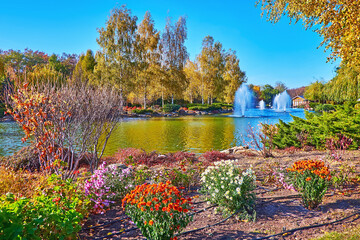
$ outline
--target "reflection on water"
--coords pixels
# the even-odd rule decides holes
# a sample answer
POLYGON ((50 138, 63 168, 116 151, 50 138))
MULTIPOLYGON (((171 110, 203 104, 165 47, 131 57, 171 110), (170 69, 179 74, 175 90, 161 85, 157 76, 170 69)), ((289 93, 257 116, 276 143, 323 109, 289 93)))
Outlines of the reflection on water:
MULTIPOLYGON (((257 127, 260 122, 273 124, 278 122, 279 118, 286 122, 291 121, 292 119, 289 112, 282 112, 276 113, 271 110, 253 110, 246 113, 245 118, 233 117, 228 115, 194 116, 190 116, 175 118, 128 119, 119 122, 119 126, 113 133, 109 141, 104 155, 110 155, 116 152, 120 148, 132 147, 137 148, 141 148, 147 151, 151 151, 155 150, 162 153, 178 151, 189 151, 197 153, 201 153, 210 150, 220 150, 243 144, 243 140, 247 141, 246 135, 246 130, 248 126, 257 127)), ((0 123, 0 154, 11 154, 22 146, 21 141, 22 133, 15 123, 0 123)), ((291 114, 300 117, 304 117, 304 112, 301 110, 292 110, 291 114)))
POLYGON ((18 150, 22 147, 26 145, 21 142, 21 138, 25 137, 23 132, 17 124, 13 122, 0 122, 0 156, 6 155, 10 155, 18 150))

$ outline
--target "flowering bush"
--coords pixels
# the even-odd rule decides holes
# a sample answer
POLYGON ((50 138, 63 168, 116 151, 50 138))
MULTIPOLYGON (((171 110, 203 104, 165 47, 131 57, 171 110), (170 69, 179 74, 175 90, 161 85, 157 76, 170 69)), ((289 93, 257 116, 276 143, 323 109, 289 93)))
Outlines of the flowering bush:
POLYGON ((112 200, 120 200, 128 193, 134 188, 134 175, 131 168, 127 168, 123 169, 119 168, 115 165, 110 165, 107 169, 105 181, 106 187, 107 185, 110 189, 111 194, 112 193, 110 196, 112 200))
POLYGON ((284 174, 285 169, 280 168, 280 170, 278 171, 274 171, 273 174, 276 178, 277 180, 282 186, 285 189, 293 191, 296 191, 293 185, 293 184, 287 182, 291 181, 287 178, 289 178, 289 175, 284 174))
POLYGON ((175 187, 170 185, 169 180, 165 184, 161 182, 158 184, 145 184, 138 186, 128 194, 125 197, 122 201, 122 205, 125 209, 126 212, 141 231, 144 236, 148 239, 155 240, 163 240, 174 239, 174 234, 187 226, 193 218, 187 214, 189 211, 191 202, 191 198, 186 199, 182 197, 180 191, 175 187))
POLYGON ((105 211, 104 207, 109 207, 110 203, 112 203, 111 198, 114 194, 110 192, 110 188, 106 184, 106 174, 108 170, 105 166, 106 162, 103 162, 98 169, 94 171, 94 173, 89 180, 86 181, 85 186, 85 193, 90 199, 93 204, 93 208, 94 212, 99 213, 104 213, 105 211))
POLYGON ((329 156, 331 160, 332 159, 333 159, 337 161, 343 160, 342 157, 343 157, 346 150, 350 147, 353 142, 354 141, 350 138, 346 137, 346 136, 341 134, 337 134, 336 138, 330 138, 326 140, 326 149, 330 150, 329 156))
POLYGON ((95 213, 104 213, 105 211, 113 201, 117 199, 121 199, 133 188, 133 184, 134 178, 130 168, 123 169, 119 169, 114 165, 106 167, 106 162, 103 162, 98 169, 94 171, 94 173, 89 180, 85 181, 85 194, 90 197, 93 204, 93 209, 95 213))
POLYGON ((302 197, 303 203, 307 208, 312 209, 316 208, 322 201, 322 199, 326 191, 331 178, 330 172, 327 166, 325 166, 324 162, 319 160, 302 160, 294 163, 292 167, 287 169, 290 178, 296 189, 302 193, 302 197))
POLYGON ((208 201, 215 204, 218 204, 220 210, 226 215, 231 214, 235 212, 239 212, 239 217, 245 219, 255 218, 255 195, 254 191, 256 187, 255 183, 256 177, 251 168, 248 169, 242 173, 238 166, 234 165, 238 160, 229 160, 225 161, 214 162, 215 166, 210 166, 202 173, 201 177, 202 187, 201 192, 208 194, 208 201))

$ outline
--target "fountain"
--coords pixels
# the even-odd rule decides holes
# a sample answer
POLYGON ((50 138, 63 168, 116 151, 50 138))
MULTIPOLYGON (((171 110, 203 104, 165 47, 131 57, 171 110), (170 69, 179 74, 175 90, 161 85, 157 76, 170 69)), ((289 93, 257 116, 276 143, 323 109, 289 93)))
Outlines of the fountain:
POLYGON ((259 102, 259 106, 260 110, 264 110, 265 108, 265 104, 264 100, 262 100, 259 102))
POLYGON ((284 92, 277 94, 274 99, 273 104, 273 109, 276 110, 283 110, 285 113, 286 109, 287 109, 291 107, 291 98, 289 94, 285 91, 284 92))
POLYGON ((234 111, 234 116, 239 116, 243 117, 245 114, 245 110, 253 107, 254 105, 254 97, 252 91, 244 84, 242 84, 238 89, 235 94, 234 111))

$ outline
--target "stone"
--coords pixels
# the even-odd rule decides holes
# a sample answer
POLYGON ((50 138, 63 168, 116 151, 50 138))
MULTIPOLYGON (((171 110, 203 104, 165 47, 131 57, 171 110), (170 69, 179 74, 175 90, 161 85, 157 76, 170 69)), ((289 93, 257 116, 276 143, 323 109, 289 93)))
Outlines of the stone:
POLYGON ((118 170, 121 169, 125 169, 129 167, 124 164, 118 163, 115 164, 111 164, 107 166, 110 168, 110 167, 113 168, 113 167, 118 170))
POLYGON ((186 111, 182 109, 181 108, 178 112, 179 115, 182 116, 186 115, 186 111))

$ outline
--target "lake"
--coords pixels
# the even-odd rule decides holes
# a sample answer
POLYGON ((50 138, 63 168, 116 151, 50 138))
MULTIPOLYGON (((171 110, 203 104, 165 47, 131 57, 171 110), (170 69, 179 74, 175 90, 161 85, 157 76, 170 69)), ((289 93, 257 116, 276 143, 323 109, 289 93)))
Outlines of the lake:
MULTIPOLYGON (((279 119, 288 122, 292 120, 292 115, 304 118, 305 115, 303 109, 292 109, 285 112, 278 112, 268 109, 263 110, 253 109, 246 112, 244 117, 234 117, 230 115, 215 115, 187 116, 175 118, 125 118, 120 121, 118 127, 113 133, 106 148, 105 155, 109 155, 113 154, 120 148, 125 148, 130 147, 143 149, 147 151, 157 151, 161 153, 180 151, 188 151, 196 153, 202 153, 211 150, 222 150, 248 142, 247 134, 247 130, 249 126, 257 128, 259 123, 267 123, 271 124, 278 123, 279 119)), ((13 153, 26 145, 21 142, 23 135, 22 131, 15 122, 4 122, 0 124, 0 155, 8 155, 13 153)))

